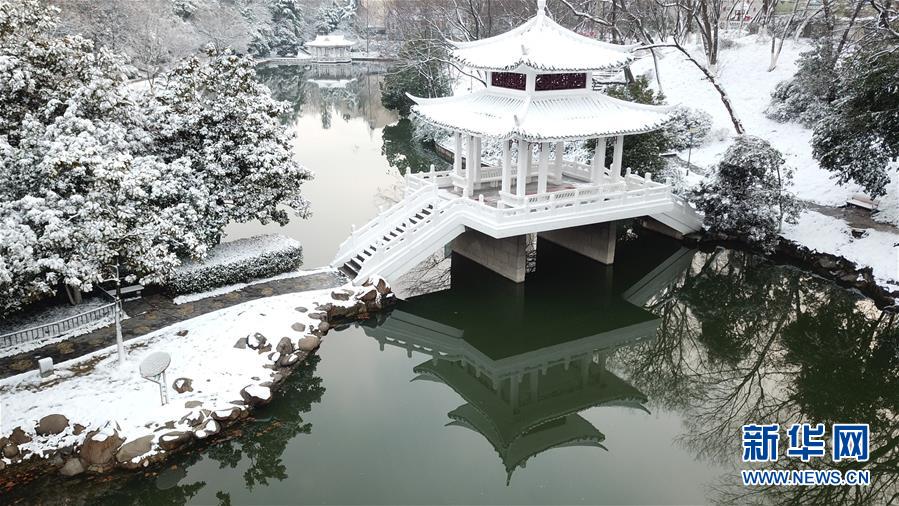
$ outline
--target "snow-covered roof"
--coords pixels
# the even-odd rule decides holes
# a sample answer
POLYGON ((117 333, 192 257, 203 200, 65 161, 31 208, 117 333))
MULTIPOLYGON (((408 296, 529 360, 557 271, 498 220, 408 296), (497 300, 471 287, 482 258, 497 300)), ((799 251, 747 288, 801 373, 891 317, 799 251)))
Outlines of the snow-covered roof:
POLYGON ((654 130, 664 125, 670 118, 671 107, 633 103, 613 98, 597 92, 570 94, 547 93, 543 97, 540 91, 532 95, 494 92, 482 90, 473 93, 441 98, 430 99, 411 97, 416 103, 412 110, 426 121, 450 130, 479 136, 504 139, 513 138, 536 142, 548 142, 636 134, 654 130))
POLYGON ((355 45, 356 41, 347 39, 344 35, 338 34, 331 34, 329 35, 317 35, 316 39, 305 44, 306 47, 349 47, 355 45))
POLYGON ((622 67, 635 58, 632 51, 638 45, 622 45, 606 43, 580 35, 560 25, 544 14, 545 2, 540 1, 536 15, 525 23, 507 32, 493 37, 467 42, 448 41, 453 47, 452 56, 464 66, 482 70, 508 71, 523 66, 542 71, 559 72, 604 70, 622 67))

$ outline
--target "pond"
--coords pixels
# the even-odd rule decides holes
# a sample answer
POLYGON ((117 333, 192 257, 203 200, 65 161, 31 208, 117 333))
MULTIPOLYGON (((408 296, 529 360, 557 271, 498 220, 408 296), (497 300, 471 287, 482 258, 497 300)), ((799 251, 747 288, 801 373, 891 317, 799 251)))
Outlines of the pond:
MULTIPOLYGON (((724 249, 692 251, 669 239, 621 227, 615 265, 605 266, 538 240, 526 283, 515 285, 460 257, 427 266, 405 281, 419 293, 376 319, 330 332, 322 348, 288 380, 280 398, 229 441, 173 458, 161 469, 105 480, 44 481, 16 494, 29 501, 105 504, 678 504, 721 503, 884 504, 899 495, 899 324, 861 296, 799 270, 746 253, 724 249), (866 422, 871 426, 871 461, 855 466, 872 470, 868 487, 742 487, 738 470, 754 466, 740 462, 742 424, 866 422)), ((298 131, 298 155, 319 174, 307 187, 316 215, 308 221, 291 224, 282 231, 304 242, 308 267, 327 263, 353 223, 360 225, 389 200, 402 171, 427 167, 431 156, 410 141, 408 128, 380 106, 377 94, 379 73, 353 67, 324 84, 314 70, 275 66, 260 73, 277 94, 297 104, 291 122, 298 131)), ((846 469, 855 463, 834 463, 829 458, 780 459, 772 468, 846 469)), ((232 236, 249 235, 273 228, 256 224, 231 228, 232 236)))

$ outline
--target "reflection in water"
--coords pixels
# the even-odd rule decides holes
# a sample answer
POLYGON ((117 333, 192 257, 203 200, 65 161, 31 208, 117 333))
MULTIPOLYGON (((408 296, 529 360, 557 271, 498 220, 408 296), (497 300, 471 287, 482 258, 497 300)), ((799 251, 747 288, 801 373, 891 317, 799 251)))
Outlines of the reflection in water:
MULTIPOLYGON (((793 423, 869 423, 871 428, 871 459, 867 464, 833 463, 829 457, 814 459, 805 464, 798 460, 781 458, 774 467, 786 469, 871 469, 872 484, 868 487, 742 487, 736 473, 721 478, 711 499, 721 503, 868 504, 896 503, 899 490, 899 352, 896 316, 876 311, 871 302, 798 270, 780 268, 752 255, 720 249, 697 257, 675 289, 661 292, 646 306, 662 319, 657 340, 642 346, 619 350, 613 360, 661 409, 676 410, 684 414, 685 428, 681 441, 700 458, 725 461, 739 454, 739 433, 742 424, 778 422, 783 429, 793 423)), ((784 435, 781 440, 782 456, 788 442, 784 435)))
POLYGON ((379 342, 382 349, 387 344, 433 357, 413 369, 416 379, 444 382, 466 402, 449 413, 450 425, 468 428, 482 435, 493 446, 505 466, 508 484, 515 468, 524 467, 528 460, 550 449, 573 446, 592 446, 604 449, 605 435, 578 413, 593 407, 613 406, 645 411, 646 396, 606 368, 606 358, 617 349, 654 338, 661 319, 640 307, 644 297, 671 283, 689 262, 693 253, 680 247, 668 256, 654 268, 641 268, 647 258, 625 245, 621 253, 628 275, 616 283, 612 269, 548 243, 540 242, 537 249, 537 268, 523 284, 512 283, 458 255, 452 257, 451 288, 409 299, 375 325, 365 326, 365 332, 379 342))

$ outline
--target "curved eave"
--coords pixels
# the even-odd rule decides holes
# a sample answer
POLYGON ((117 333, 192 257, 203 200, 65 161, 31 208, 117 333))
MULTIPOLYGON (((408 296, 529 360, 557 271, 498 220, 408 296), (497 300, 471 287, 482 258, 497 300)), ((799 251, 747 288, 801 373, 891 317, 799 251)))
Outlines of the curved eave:
POLYGON ((670 120, 671 107, 640 104, 623 101, 594 92, 586 92, 582 95, 551 95, 531 100, 529 95, 514 96, 506 94, 496 94, 483 91, 465 95, 431 99, 409 96, 416 103, 411 110, 418 116, 433 125, 458 133, 501 140, 516 139, 532 142, 550 142, 583 140, 601 137, 610 137, 641 134, 661 128, 670 120))
POLYGON ((498 36, 468 42, 446 41, 453 47, 452 56, 461 65, 480 70, 499 71, 509 71, 525 67, 538 71, 550 72, 601 71, 616 69, 628 64, 636 58, 632 51, 640 44, 630 45, 613 44, 592 39, 576 33, 564 27, 542 14, 538 14, 523 24, 498 36))

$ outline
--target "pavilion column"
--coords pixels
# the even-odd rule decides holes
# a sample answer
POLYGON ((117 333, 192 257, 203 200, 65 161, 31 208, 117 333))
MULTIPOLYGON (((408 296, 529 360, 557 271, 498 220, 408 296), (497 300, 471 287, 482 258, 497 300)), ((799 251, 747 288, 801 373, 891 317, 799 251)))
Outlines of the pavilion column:
POLYGON ((465 186, 463 192, 463 196, 470 197, 473 191, 473 181, 474 171, 473 167, 475 159, 475 147, 474 136, 468 135, 466 140, 467 148, 465 178, 465 186))
POLYGON ((479 137, 475 137, 475 153, 473 166, 474 172, 473 180, 477 187, 480 187, 481 180, 482 164, 482 139, 479 137))
POLYGON ((511 140, 504 140, 502 147, 502 175, 501 192, 510 193, 511 187, 511 140))
POLYGON ((455 133, 454 136, 455 146, 454 161, 453 167, 454 173, 460 176, 463 175, 462 168, 463 150, 463 146, 462 137, 461 133, 455 133))
POLYGON ((555 157, 554 159, 553 182, 557 184, 561 183, 563 175, 564 153, 564 142, 556 142, 554 147, 555 157))
POLYGON ((624 177, 621 171, 622 164, 624 135, 620 135, 616 137, 613 153, 612 173, 618 178, 624 177))
POLYGON ((528 172, 528 167, 530 164, 531 150, 529 141, 518 140, 518 165, 516 185, 516 196, 523 197, 526 193, 526 187, 528 172))
POLYGON ((591 167, 591 183, 598 184, 601 182, 605 166, 606 142, 606 137, 597 138, 594 155, 591 167))
POLYGON ((548 171, 549 151, 550 143, 540 143, 540 150, 538 166, 538 176, 537 193, 539 194, 547 192, 548 171))

